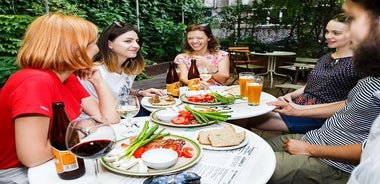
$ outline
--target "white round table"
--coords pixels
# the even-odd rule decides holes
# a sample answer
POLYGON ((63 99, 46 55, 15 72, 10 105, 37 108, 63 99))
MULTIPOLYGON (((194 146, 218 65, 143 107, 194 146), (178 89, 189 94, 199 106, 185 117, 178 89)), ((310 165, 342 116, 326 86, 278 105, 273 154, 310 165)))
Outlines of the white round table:
POLYGON ((273 74, 276 75, 287 77, 288 77, 287 75, 278 73, 275 71, 277 59, 277 57, 282 56, 293 56, 297 54, 293 52, 283 51, 274 51, 272 52, 267 52, 263 53, 257 52, 251 52, 251 54, 261 56, 268 56, 268 65, 267 70, 265 73, 257 74, 260 75, 270 75, 268 76, 270 79, 270 87, 273 87, 273 74))
MULTIPOLYGON (((236 150, 215 151, 211 150, 203 150, 203 155, 199 162, 193 166, 184 170, 198 173, 202 178, 201 180, 202 184, 227 183, 236 184, 244 183, 259 184, 265 184, 270 178, 274 171, 276 162, 274 152, 266 141, 254 133, 234 125, 235 129, 240 131, 245 130, 248 141, 247 145, 236 150)), ((94 175, 93 162, 90 160, 85 159, 86 171, 85 175, 75 180, 61 180, 56 173, 53 159, 47 162, 38 166, 29 169, 28 176, 31 184, 58 183, 67 184, 65 183, 76 184, 88 183, 94 175)), ((100 169, 99 179, 104 183, 110 183, 141 184, 147 177, 130 176, 121 174, 116 174, 101 166, 100 169)), ((223 123, 218 124, 214 124, 202 127, 184 128, 180 128, 164 126, 169 133, 194 139, 200 130, 210 128, 222 127, 223 123)), ((118 139, 122 138, 121 133, 127 129, 119 124, 113 125, 118 139)), ((141 129, 143 124, 150 117, 140 117, 132 119, 139 124, 141 129)))

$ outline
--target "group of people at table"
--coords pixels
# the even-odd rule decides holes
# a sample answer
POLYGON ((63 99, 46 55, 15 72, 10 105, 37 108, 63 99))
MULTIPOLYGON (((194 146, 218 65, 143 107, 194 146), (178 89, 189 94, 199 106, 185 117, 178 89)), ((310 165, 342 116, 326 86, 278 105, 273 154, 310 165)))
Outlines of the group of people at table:
MULTIPOLYGON (((277 107, 274 111, 249 120, 252 127, 264 130, 277 130, 289 133, 278 137, 270 137, 267 141, 272 147, 276 156, 276 168, 269 183, 359 183, 374 183, 380 179, 378 161, 380 122, 380 79, 379 61, 380 63, 380 0, 345 0, 343 7, 345 14, 338 14, 327 23, 325 36, 328 46, 336 51, 320 57, 309 76, 306 85, 302 88, 280 97, 276 101, 267 103, 277 107)), ((10 77, 0 92, 0 115, 2 119, 0 125, 0 183, 28 183, 27 169, 41 164, 52 158, 49 140, 49 129, 52 118, 52 102, 64 101, 67 115, 72 120, 84 113, 98 119, 107 119, 108 123, 120 123, 120 117, 115 110, 116 99, 128 95, 145 96, 164 95, 164 90, 152 88, 144 90, 132 88, 134 79, 144 68, 144 59, 141 54, 143 40, 139 31, 129 24, 116 21, 106 28, 97 40, 98 27, 92 23, 79 17, 54 13, 41 16, 31 23, 26 32, 17 57, 17 63, 21 69, 10 77)), ((213 76, 205 85, 224 85, 229 76, 229 61, 228 52, 219 50, 219 44, 208 25, 195 24, 187 27, 184 43, 184 53, 179 54, 174 60, 181 74, 180 79, 183 84, 187 84, 187 75, 191 59, 196 59, 198 67, 206 68, 213 76)))

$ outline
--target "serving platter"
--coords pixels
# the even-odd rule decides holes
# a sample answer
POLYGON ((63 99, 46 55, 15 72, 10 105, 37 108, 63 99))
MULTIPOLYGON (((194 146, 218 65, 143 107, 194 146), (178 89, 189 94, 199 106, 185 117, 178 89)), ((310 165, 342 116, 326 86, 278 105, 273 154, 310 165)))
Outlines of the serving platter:
POLYGON ((150 119, 155 123, 162 125, 170 126, 175 127, 181 127, 185 128, 190 127, 197 127, 210 125, 216 123, 215 121, 212 121, 208 123, 198 124, 191 124, 187 125, 179 124, 175 124, 171 122, 169 122, 163 121, 158 119, 156 113, 157 115, 157 112, 165 110, 166 109, 159 109, 155 111, 153 111, 150 115, 150 119))
POLYGON ((181 104, 182 103, 181 100, 177 99, 179 98, 174 98, 175 102, 176 100, 175 104, 163 106, 164 105, 159 106, 151 104, 148 100, 150 100, 148 99, 152 97, 143 97, 141 100, 141 105, 145 106, 143 107, 154 108, 164 108, 168 107, 177 106, 181 104))
MULTIPOLYGON (((202 156, 202 149, 199 144, 191 139, 182 136, 176 135, 169 135, 164 138, 164 140, 169 139, 180 139, 185 140, 186 143, 185 143, 184 147, 189 147, 193 148, 194 152, 193 156, 194 157, 190 158, 179 157, 177 163, 173 166, 169 168, 157 170, 148 168, 148 172, 140 172, 138 166, 139 168, 138 164, 130 168, 125 170, 115 166, 110 163, 108 163, 103 156, 100 160, 101 164, 107 169, 113 172, 126 175, 135 176, 144 176, 165 175, 170 174, 181 171, 190 167, 197 163, 201 158, 202 156)), ((129 144, 129 142, 131 137, 120 140, 120 141, 117 142, 114 149, 119 148, 121 144, 129 144)))

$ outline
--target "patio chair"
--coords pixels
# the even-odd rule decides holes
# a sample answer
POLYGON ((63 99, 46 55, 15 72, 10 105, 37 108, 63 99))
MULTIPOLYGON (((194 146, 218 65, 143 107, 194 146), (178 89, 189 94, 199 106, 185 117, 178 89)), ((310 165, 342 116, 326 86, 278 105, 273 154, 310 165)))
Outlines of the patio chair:
POLYGON ((228 48, 230 63, 232 71, 237 75, 231 84, 232 84, 238 79, 239 75, 239 73, 244 72, 253 72, 256 70, 266 68, 266 66, 261 65, 257 65, 258 60, 252 59, 250 52, 249 47, 241 46, 243 47, 230 47, 228 48))

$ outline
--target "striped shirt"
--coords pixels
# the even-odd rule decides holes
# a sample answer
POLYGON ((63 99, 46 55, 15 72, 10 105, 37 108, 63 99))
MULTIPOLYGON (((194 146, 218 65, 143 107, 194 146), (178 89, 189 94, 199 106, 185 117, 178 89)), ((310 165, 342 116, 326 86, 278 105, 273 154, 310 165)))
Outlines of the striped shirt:
MULTIPOLYGON (((357 85, 350 91, 345 107, 341 110, 337 112, 325 122, 321 128, 309 131, 303 136, 302 140, 311 144, 320 145, 347 145, 359 143, 362 143, 367 137, 372 124, 380 112, 380 100, 376 97, 374 92, 380 90, 380 77, 368 77, 359 81, 357 85)), ((355 165, 340 162, 327 159, 320 159, 324 162, 330 165, 348 173, 351 173, 355 165)))

